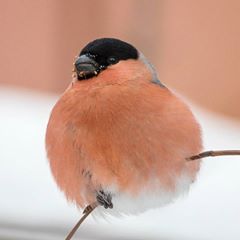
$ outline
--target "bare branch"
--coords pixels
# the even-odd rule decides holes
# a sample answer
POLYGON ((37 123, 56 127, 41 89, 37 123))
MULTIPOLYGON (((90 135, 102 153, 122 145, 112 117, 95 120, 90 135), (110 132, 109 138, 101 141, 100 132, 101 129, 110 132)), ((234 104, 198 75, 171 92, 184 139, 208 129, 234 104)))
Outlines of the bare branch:
POLYGON ((77 230, 84 221, 88 216, 98 205, 97 203, 94 203, 92 204, 88 206, 87 206, 83 212, 84 215, 83 215, 71 231, 65 239, 66 240, 70 240, 73 236, 77 230))
POLYGON ((199 154, 186 158, 187 161, 195 160, 208 157, 222 156, 235 155, 240 155, 240 150, 222 150, 218 151, 209 151, 203 152, 199 154))

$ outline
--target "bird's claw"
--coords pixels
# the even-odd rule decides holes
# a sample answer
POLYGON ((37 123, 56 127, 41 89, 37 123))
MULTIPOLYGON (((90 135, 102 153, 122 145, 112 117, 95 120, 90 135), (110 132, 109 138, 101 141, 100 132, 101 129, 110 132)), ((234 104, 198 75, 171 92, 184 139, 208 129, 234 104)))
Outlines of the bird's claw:
POLYGON ((101 190, 97 193, 97 197, 96 198, 98 203, 106 209, 108 208, 112 209, 113 207, 112 201, 112 197, 110 193, 106 194, 103 190, 101 190))

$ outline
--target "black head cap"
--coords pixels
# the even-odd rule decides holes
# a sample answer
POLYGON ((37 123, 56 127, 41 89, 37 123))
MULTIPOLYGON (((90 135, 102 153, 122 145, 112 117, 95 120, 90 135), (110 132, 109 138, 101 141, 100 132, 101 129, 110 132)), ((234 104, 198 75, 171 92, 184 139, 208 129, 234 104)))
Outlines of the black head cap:
POLYGON ((104 65, 108 66, 109 64, 108 60, 111 62, 110 58, 115 58, 116 60, 117 61, 131 59, 137 59, 138 57, 138 53, 137 49, 128 43, 125 42, 117 39, 111 38, 100 38, 102 39, 97 39, 89 43, 84 47, 80 53, 80 56, 85 54, 89 54, 95 56, 96 56, 96 60, 100 65, 104 65))
POLYGON ((122 60, 134 59, 138 59, 138 53, 137 49, 128 43, 117 39, 111 38, 100 38, 102 39, 97 39, 89 43, 84 47, 80 53, 78 58, 75 64, 78 74, 78 78, 79 80, 91 78, 91 77, 95 76, 110 65, 113 65, 117 63, 122 60), (87 57, 89 60, 86 64, 86 59, 87 57), (91 60, 91 68, 89 63, 91 60))

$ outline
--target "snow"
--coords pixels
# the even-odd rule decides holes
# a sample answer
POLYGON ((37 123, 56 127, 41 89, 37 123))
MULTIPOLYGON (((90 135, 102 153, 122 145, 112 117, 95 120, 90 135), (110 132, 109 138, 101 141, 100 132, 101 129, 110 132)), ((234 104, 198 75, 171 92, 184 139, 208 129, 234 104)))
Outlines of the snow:
MULTIPOLYGON (((51 175, 46 157, 44 146, 44 135, 50 111, 57 99, 57 96, 27 91, 28 90, 0 87, 0 223, 0 239, 23 239, 27 240, 50 239, 63 239, 79 218, 81 213, 74 205, 67 203, 63 195, 58 189, 51 175)), ((240 240, 240 156, 209 158, 204 160, 197 182, 192 186, 190 192, 186 196, 179 198, 172 204, 156 210, 151 210, 141 215, 118 218, 110 217, 106 220, 89 218, 79 230, 76 236, 80 239, 110 239, 114 240, 123 239, 189 240, 210 240, 214 239, 223 240, 240 240)), ((219 149, 240 149, 240 123, 208 112, 191 104, 194 113, 202 125, 206 150, 219 149)))

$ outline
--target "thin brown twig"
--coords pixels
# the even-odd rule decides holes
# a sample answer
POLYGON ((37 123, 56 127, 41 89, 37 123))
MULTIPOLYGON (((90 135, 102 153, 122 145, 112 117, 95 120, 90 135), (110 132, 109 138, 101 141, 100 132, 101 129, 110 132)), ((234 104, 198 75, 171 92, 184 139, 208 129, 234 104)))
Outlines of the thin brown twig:
POLYGON ((67 236, 65 239, 66 240, 70 240, 73 236, 77 230, 84 221, 88 216, 97 206, 97 204, 95 203, 91 205, 90 205, 84 210, 83 214, 84 214, 77 223, 71 231, 67 236))
POLYGON ((209 157, 221 156, 234 155, 240 155, 240 150, 221 150, 219 151, 209 151, 203 152, 199 154, 186 158, 187 161, 190 161, 199 159, 209 157))

